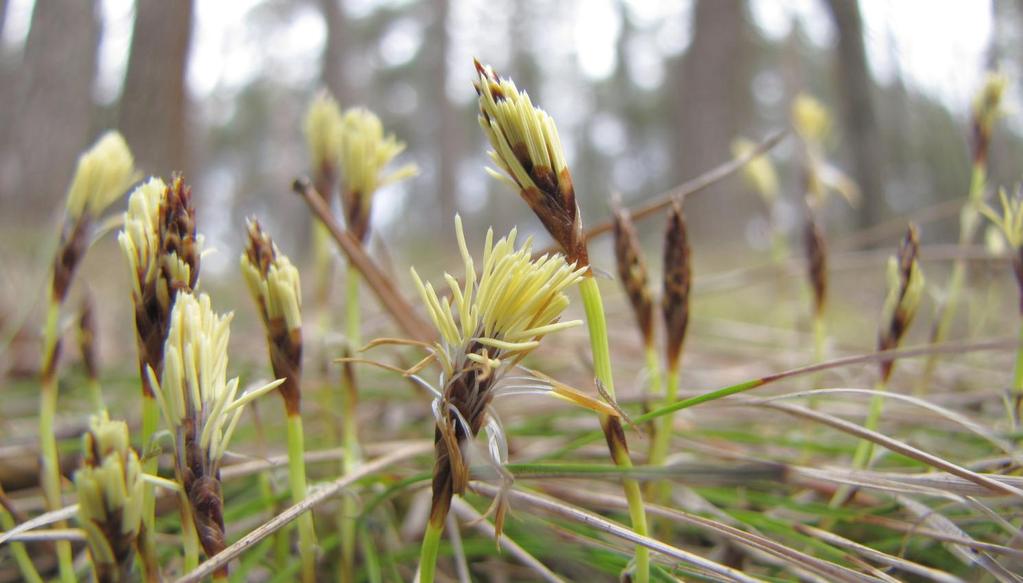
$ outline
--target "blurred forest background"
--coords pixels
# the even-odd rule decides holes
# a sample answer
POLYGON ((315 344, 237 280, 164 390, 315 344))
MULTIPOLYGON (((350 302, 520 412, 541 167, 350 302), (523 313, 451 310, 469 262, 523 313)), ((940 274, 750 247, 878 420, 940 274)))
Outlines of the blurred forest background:
MULTIPOLYGON (((865 197, 857 209, 832 204, 830 223, 835 232, 858 230, 966 194, 969 178, 969 101, 988 69, 1000 69, 1010 76, 1009 109, 1017 113, 1023 42, 1023 3, 1019 1, 745 0, 644 1, 638 0, 249 0, 226 2, 187 0, 94 0, 58 1, 0 0, 0 220, 6 233, 5 261, 23 250, 44 266, 47 250, 77 155, 105 128, 121 128, 145 172, 165 176, 183 169, 200 206, 199 228, 219 252, 204 262, 204 280, 234 270, 245 214, 259 214, 285 248, 296 255, 307 246, 308 211, 288 190, 291 179, 309 170, 300 121, 315 91, 326 86, 345 107, 368 104, 409 147, 402 159, 419 164, 421 176, 380 193, 375 209, 376 230, 398 254, 423 237, 450 243, 450 223, 456 209, 475 223, 504 230, 517 223, 531 232, 537 226, 516 196, 483 172, 487 149, 477 124, 472 62, 474 55, 515 79, 559 124, 587 223, 606 217, 608 196, 617 191, 628 204, 646 199, 729 159, 731 141, 741 134, 757 140, 787 126, 791 98, 802 90, 817 96, 834 111, 836 125, 829 157, 858 183, 865 197)), ((769 245, 762 203, 735 177, 687 203, 693 234, 760 250, 769 245)), ((992 184, 1017 182, 1023 153, 1018 115, 1009 114, 992 147, 992 184)), ((791 139, 771 153, 780 168, 787 202, 781 225, 798 235, 800 190, 791 139)), ((945 225, 925 227, 926 237, 954 237, 954 209, 945 225)))

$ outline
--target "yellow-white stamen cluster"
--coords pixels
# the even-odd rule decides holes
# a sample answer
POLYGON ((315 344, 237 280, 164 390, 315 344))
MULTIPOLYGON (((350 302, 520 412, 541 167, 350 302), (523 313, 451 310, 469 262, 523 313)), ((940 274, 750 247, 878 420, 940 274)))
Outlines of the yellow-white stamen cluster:
POLYGON ((114 130, 106 133, 88 150, 79 157, 74 175, 67 195, 66 208, 67 215, 73 220, 78 220, 84 213, 94 217, 98 216, 129 188, 137 178, 133 156, 122 135, 114 130))
POLYGON ((304 131, 309 151, 313 161, 314 169, 318 170, 324 165, 336 165, 339 159, 341 150, 341 112, 337 101, 328 93, 324 91, 318 94, 310 105, 304 121, 304 131))
MULTIPOLYGON (((778 197, 779 187, 779 180, 774 167, 767 155, 763 153, 749 160, 745 165, 743 171, 746 180, 756 191, 768 206, 772 206, 778 197)), ((732 144, 732 153, 737 158, 744 158, 752 154, 756 147, 755 143, 745 138, 738 138, 732 144)))
POLYGON ((94 561, 99 566, 114 565, 125 560, 125 553, 130 552, 139 532, 143 504, 144 484, 140 462, 135 452, 130 446, 127 425, 121 421, 111 421, 104 415, 92 418, 90 431, 83 436, 84 467, 76 472, 74 479, 78 502, 78 516, 94 561), (113 541, 108 536, 116 537, 113 541))
POLYGON ((460 364, 460 356, 487 366, 499 366, 502 358, 519 357, 534 349, 544 335, 581 324, 579 320, 559 322, 560 315, 570 302, 563 291, 583 278, 584 269, 568 264, 561 254, 547 255, 532 260, 531 238, 516 250, 516 230, 494 243, 492 229, 488 230, 484 247, 482 268, 478 274, 467 248, 460 218, 456 216, 456 233, 465 268, 465 283, 460 285, 452 275, 444 274, 451 291, 451 298, 440 298, 430 283, 424 284, 413 268, 412 275, 430 315, 443 339, 437 346, 436 354, 448 375, 460 364), (474 344, 493 349, 486 354, 466 350, 474 344))
MULTIPOLYGON (((243 274, 250 291, 261 307, 263 319, 268 323, 278 320, 282 321, 289 331, 301 329, 301 290, 299 272, 287 256, 279 252, 275 243, 263 234, 265 241, 272 250, 265 273, 258 263, 262 258, 254 262, 247 251, 241 255, 241 266, 243 274)), ((252 228, 250 223, 250 233, 252 228)))
POLYGON ((535 189, 546 191, 545 185, 535 184, 534 176, 524 165, 517 152, 525 153, 533 168, 548 170, 556 176, 568 168, 556 125, 548 113, 533 105, 528 93, 519 91, 511 79, 498 77, 489 66, 478 65, 479 79, 476 85, 479 96, 480 115, 479 122, 493 149, 489 153, 491 158, 506 175, 488 168, 488 173, 520 190, 535 189))
POLYGON ((245 404, 279 385, 278 381, 240 395, 238 377, 226 380, 229 327, 233 314, 219 315, 213 311, 209 297, 205 294, 178 293, 171 315, 171 321, 164 351, 164 369, 156 393, 166 421, 171 428, 181 428, 187 418, 191 420, 197 433, 199 446, 215 469, 225 451, 243 410, 245 404))
POLYGON ((340 129, 340 159, 344 192, 358 194, 364 210, 368 209, 374 192, 385 186, 417 174, 418 170, 414 164, 406 164, 390 172, 384 172, 385 167, 406 148, 405 143, 400 141, 392 134, 385 135, 382 123, 376 115, 367 109, 355 108, 346 111, 342 117, 340 129))
POLYGON ((159 231, 159 211, 163 195, 167 187, 163 180, 153 177, 134 190, 129 199, 128 208, 124 215, 124 227, 118 237, 118 241, 129 263, 135 296, 140 298, 143 292, 142 287, 155 281, 159 271, 158 257, 160 252, 159 231))

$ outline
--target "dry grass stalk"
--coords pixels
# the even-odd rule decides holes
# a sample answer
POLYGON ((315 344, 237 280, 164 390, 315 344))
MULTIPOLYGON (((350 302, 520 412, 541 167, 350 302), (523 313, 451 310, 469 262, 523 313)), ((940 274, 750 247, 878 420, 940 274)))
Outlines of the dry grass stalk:
POLYGON ((86 540, 97 581, 107 583, 131 581, 133 558, 141 526, 144 492, 141 464, 134 450, 130 447, 127 424, 121 421, 112 421, 103 414, 92 419, 90 429, 83 437, 84 466, 75 474, 74 480, 78 499, 78 519, 86 534, 86 540))
POLYGON ((648 274, 640 243, 628 211, 615 205, 613 217, 614 247, 619 278, 631 305, 644 345, 649 348, 654 342, 653 317, 654 304, 648 281, 648 274))

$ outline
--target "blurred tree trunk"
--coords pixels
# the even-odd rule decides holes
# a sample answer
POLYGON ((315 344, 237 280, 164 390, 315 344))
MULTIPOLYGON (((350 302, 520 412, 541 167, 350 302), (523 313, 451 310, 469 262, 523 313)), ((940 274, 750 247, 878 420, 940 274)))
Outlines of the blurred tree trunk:
POLYGON ((873 83, 868 69, 863 36, 863 25, 857 0, 827 0, 827 5, 838 33, 837 52, 837 68, 842 106, 842 122, 853 159, 853 176, 861 189, 862 199, 859 214, 859 226, 863 228, 878 223, 883 216, 885 207, 884 194, 882 145, 879 134, 875 110, 872 100, 873 83))
MULTIPOLYGON (((692 44, 679 62, 674 115, 679 139, 672 163, 679 173, 674 176, 676 181, 689 179, 729 159, 731 141, 747 127, 752 105, 750 86, 750 49, 752 45, 752 33, 744 0, 697 0, 692 13, 692 44)), ((694 233, 742 232, 744 221, 731 204, 726 203, 727 197, 740 194, 726 183, 716 186, 687 202, 694 233)))
POLYGON ((438 110, 437 121, 437 177, 436 184, 440 213, 440 225, 443 232, 449 232, 453 227, 453 217, 457 209, 457 166, 461 151, 461 144, 457 113, 447 95, 446 90, 448 79, 448 62, 450 43, 447 27, 449 11, 449 0, 432 0, 432 11, 434 19, 432 34, 427 37, 435 40, 432 58, 434 71, 430 78, 432 96, 438 110))
POLYGON ((348 102, 351 98, 347 82, 344 59, 347 36, 347 23, 343 8, 343 0, 319 0, 327 29, 322 68, 322 81, 325 87, 330 91, 343 107, 348 107, 348 102))
POLYGON ((59 205, 66 191, 78 154, 89 144, 91 116, 93 110, 92 87, 97 68, 97 52, 101 28, 98 16, 98 1, 88 0, 72 2, 35 2, 21 66, 13 72, 13 85, 4 88, 5 103, 13 103, 13 110, 4 115, 2 167, 0 173, 0 187, 4 199, 16 198, 15 207, 40 218, 59 205))
POLYGON ((129 61, 124 88, 120 102, 120 126, 135 154, 139 166, 149 173, 166 176, 175 171, 190 172, 188 97, 186 81, 194 5, 193 0, 168 1, 164 0, 138 0, 129 61))
POLYGON ((8 0, 0 0, 0 35, 2 35, 6 19, 8 0))

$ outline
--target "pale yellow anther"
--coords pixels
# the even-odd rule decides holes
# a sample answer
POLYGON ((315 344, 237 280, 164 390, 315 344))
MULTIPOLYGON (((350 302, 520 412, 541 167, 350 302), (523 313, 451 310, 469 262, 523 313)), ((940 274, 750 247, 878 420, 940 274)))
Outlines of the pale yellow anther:
POLYGON ((314 169, 320 169, 325 165, 334 166, 339 163, 341 152, 341 111, 337 102, 328 92, 324 91, 317 94, 307 111, 304 123, 304 132, 314 169))
POLYGON ((66 211, 69 218, 76 220, 86 213, 94 217, 98 216, 130 187, 138 179, 132 154, 122 135, 114 130, 106 133, 88 150, 79 157, 76 168, 67 196, 66 211))
POLYGON ((405 143, 400 141, 392 134, 385 135, 382 123, 378 117, 370 111, 362 108, 347 110, 342 116, 340 128, 340 161, 345 192, 357 194, 364 209, 368 210, 373 194, 380 188, 418 174, 418 169, 415 164, 405 164, 392 171, 386 171, 387 165, 405 149, 405 143))

